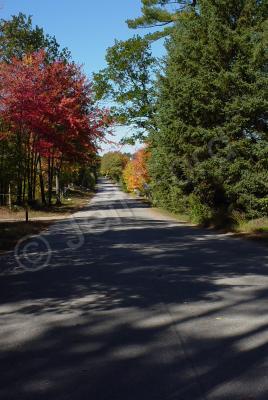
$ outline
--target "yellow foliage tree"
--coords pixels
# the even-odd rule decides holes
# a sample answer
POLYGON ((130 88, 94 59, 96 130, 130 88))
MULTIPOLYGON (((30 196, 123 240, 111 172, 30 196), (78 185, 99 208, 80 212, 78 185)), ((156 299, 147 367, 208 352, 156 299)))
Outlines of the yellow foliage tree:
POLYGON ((136 152, 133 158, 127 164, 123 172, 124 181, 129 192, 130 191, 139 190, 143 192, 145 187, 144 186, 148 183, 149 179, 148 171, 147 166, 147 162, 150 156, 149 152, 145 147, 136 152))

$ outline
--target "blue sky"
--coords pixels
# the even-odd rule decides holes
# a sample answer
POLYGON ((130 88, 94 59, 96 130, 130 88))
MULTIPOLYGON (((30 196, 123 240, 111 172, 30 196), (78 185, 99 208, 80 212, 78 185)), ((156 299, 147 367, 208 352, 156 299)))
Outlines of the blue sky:
MULTIPOLYGON (((105 50, 114 43, 114 39, 126 39, 140 32, 129 30, 125 22, 126 19, 135 17, 140 15, 140 0, 44 0, 0 0, 0 12, 1 18, 7 19, 12 15, 22 12, 33 17, 33 24, 44 28, 45 32, 55 36, 60 45, 69 49, 75 62, 82 64, 85 72, 90 77, 93 71, 97 71, 105 66, 105 50)), ((162 48, 160 44, 153 47, 156 55, 162 54, 162 48)), ((117 130, 116 135, 118 139, 125 134, 126 129, 122 128, 117 130)), ((144 30, 139 33, 143 34, 144 30)))

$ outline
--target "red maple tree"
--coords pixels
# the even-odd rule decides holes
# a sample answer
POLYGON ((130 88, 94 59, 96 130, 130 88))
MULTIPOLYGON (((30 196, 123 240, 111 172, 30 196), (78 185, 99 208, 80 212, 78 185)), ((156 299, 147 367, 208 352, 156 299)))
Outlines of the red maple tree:
POLYGON ((54 172, 60 170, 62 161, 81 161, 89 160, 97 151, 99 142, 104 139, 104 135, 110 122, 108 111, 98 108, 94 102, 90 83, 79 67, 72 63, 57 61, 47 64, 45 51, 40 51, 26 56, 22 59, 13 59, 11 63, 0 63, 0 119, 10 128, 6 131, 13 134, 19 161, 18 170, 18 183, 23 181, 22 171, 26 171, 26 176, 29 200, 33 197, 34 181, 36 174, 37 163, 41 167, 41 158, 47 158, 49 190, 51 195, 54 172))

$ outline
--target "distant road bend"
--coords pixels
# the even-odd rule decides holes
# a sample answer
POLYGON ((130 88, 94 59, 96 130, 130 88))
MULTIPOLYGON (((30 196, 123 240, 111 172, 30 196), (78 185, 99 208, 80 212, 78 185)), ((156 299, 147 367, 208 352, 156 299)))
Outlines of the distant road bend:
POLYGON ((213 400, 268 400, 268 250, 258 244, 226 235, 182 224, 150 208, 125 194, 107 180, 101 180, 96 195, 87 208, 67 219, 57 222, 39 236, 21 241, 14 252, 6 253, 0 260, 0 400, 213 400))

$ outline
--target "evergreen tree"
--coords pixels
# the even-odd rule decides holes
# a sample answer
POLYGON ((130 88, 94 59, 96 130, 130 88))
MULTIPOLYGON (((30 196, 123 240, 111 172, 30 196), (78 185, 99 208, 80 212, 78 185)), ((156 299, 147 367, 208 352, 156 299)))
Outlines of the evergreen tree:
POLYGON ((155 40, 156 39, 166 36, 170 34, 173 28, 174 22, 178 20, 182 12, 190 8, 194 8, 198 5, 196 0, 142 0, 142 16, 132 20, 127 20, 128 27, 133 29, 142 28, 164 28, 161 30, 157 30, 156 32, 148 34, 148 38, 155 40))
POLYGON ((157 117, 158 129, 151 133, 152 153, 150 169, 154 184, 153 189, 156 202, 178 211, 190 210, 195 220, 200 221, 210 220, 217 215, 228 215, 234 208, 252 217, 267 214, 268 175, 267 94, 267 2, 250 0, 199 0, 199 13, 192 12, 184 13, 179 20, 167 46, 168 53, 165 74, 159 81, 159 93, 157 117))

